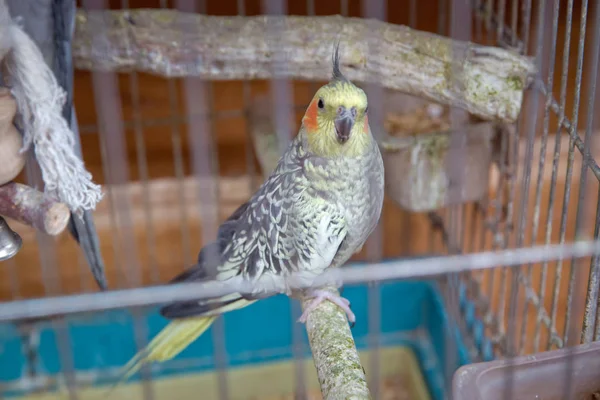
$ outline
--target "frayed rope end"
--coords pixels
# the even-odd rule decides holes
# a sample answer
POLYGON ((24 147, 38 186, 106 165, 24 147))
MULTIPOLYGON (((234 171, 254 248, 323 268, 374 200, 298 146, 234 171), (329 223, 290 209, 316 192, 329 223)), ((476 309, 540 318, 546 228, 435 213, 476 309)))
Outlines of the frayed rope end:
POLYGON ((8 30, 12 37, 13 45, 5 60, 14 95, 22 121, 24 133, 22 152, 27 151, 32 144, 41 170, 46 192, 65 204, 75 213, 79 215, 87 210, 93 210, 102 198, 101 187, 93 182, 91 174, 86 170, 82 160, 75 153, 75 137, 62 115, 62 109, 67 95, 57 82, 55 76, 45 62, 41 53, 37 46, 19 26, 13 23, 8 30))

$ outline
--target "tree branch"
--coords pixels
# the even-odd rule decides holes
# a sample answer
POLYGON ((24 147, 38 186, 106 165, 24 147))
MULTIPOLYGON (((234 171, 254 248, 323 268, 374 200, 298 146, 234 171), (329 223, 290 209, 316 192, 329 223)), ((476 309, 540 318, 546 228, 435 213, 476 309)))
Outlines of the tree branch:
MULTIPOLYGON (((349 326, 346 315, 339 307, 328 301, 325 301, 309 314, 306 324, 307 331, 314 362, 317 372, 324 400, 333 399, 353 399, 357 400, 370 399, 370 395, 365 375, 349 326)), ((305 299, 302 303, 303 310, 310 303, 312 299, 305 299)), ((338 290, 330 289, 332 293, 339 295, 338 290)))
POLYGON ((57 235, 61 233, 67 225, 70 215, 70 211, 66 205, 51 199, 35 189, 19 183, 10 182, 0 186, 0 215, 8 217, 23 223, 49 235, 57 235))
POLYGON ((374 20, 333 16, 322 17, 280 16, 232 17, 210 16, 167 10, 151 10, 139 9, 122 11, 78 11, 73 46, 75 68, 104 71, 141 71, 169 77, 197 76, 209 80, 266 79, 284 77, 308 80, 329 80, 333 45, 340 38, 342 70, 349 79, 358 82, 376 82, 382 86, 443 104, 459 107, 482 118, 514 122, 521 109, 524 90, 536 68, 530 59, 500 48, 481 46, 374 20), (370 51, 368 37, 378 37, 377 51, 370 51))

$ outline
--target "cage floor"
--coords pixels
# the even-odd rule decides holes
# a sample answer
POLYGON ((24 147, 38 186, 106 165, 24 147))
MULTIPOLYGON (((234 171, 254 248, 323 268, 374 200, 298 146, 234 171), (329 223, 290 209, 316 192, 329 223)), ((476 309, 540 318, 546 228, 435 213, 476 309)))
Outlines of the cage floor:
MULTIPOLYGON (((233 400, 257 400, 294 399, 296 365, 292 360, 245 367, 233 368, 227 375, 228 397, 233 400)), ((380 392, 385 400, 427 400, 431 398, 429 394, 416 357, 410 348, 399 346, 379 350, 380 392)), ((203 400, 216 400, 220 398, 218 376, 215 371, 171 376, 151 381, 155 400, 168 399, 197 399, 200 390, 203 400)), ((311 359, 302 360, 302 366, 305 373, 306 399, 322 399, 315 370, 311 359)), ((126 384, 112 392, 108 397, 112 399, 140 400, 144 398, 143 385, 138 381, 126 384)), ((107 387, 91 387, 78 390, 78 399, 106 399, 107 387)), ((36 394, 20 397, 24 400, 55 400, 68 398, 67 390, 63 389, 52 393, 36 394)), ((364 351, 360 353, 367 375, 372 371, 373 351, 364 351)))

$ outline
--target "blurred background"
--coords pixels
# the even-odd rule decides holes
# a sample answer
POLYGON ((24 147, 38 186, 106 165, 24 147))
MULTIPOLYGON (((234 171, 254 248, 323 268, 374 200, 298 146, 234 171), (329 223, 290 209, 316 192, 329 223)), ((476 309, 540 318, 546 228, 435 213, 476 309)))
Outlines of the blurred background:
MULTIPOLYGON (((550 243, 570 243, 576 239, 576 214, 585 215, 577 235, 589 238, 598 236, 598 181, 591 172, 581 194, 582 156, 564 122, 578 126, 581 141, 589 118, 599 107, 587 82, 599 71, 591 56, 600 22, 595 18, 598 1, 477 0, 469 2, 442 0, 396 1, 336 0, 320 1, 200 0, 193 2, 196 12, 212 16, 259 15, 275 10, 288 15, 370 17, 450 37, 461 23, 471 29, 469 40, 481 44, 514 49, 532 57, 541 72, 527 92, 519 121, 513 125, 494 123, 492 136, 468 150, 488 155, 482 159, 463 158, 469 166, 480 171, 473 199, 457 205, 441 205, 429 210, 414 210, 387 193, 379 229, 353 261, 375 261, 408 257, 480 252, 550 243), (588 31, 580 35, 584 22, 588 31), (582 69, 577 68, 580 53, 582 69)), ((275 86, 271 81, 191 81, 184 78, 165 78, 135 71, 113 75, 116 93, 109 116, 122 120, 122 135, 106 132, 99 123, 99 102, 107 100, 97 93, 102 82, 91 71, 75 69, 74 98, 84 162, 96 182, 104 186, 105 197, 93 214, 111 289, 164 284, 194 262, 198 252, 215 227, 203 226, 203 218, 220 223, 252 195, 268 171, 271 148, 262 147, 254 116, 263 109, 275 110, 269 102, 275 86), (205 165, 215 179, 217 202, 214 216, 204 210, 193 168, 194 149, 189 136, 195 132, 189 125, 189 101, 199 98, 203 100, 206 155, 205 165)), ((573 263, 558 261, 523 266, 518 292, 516 337, 521 338, 518 354, 561 348, 568 324, 581 327, 584 316, 585 292, 572 293, 577 278, 579 288, 587 288, 592 257, 580 260, 580 274, 573 273, 573 263)), ((65 233, 39 247, 35 230, 11 221, 11 226, 23 239, 23 249, 0 267, 0 300, 5 301, 97 291, 79 246, 65 233)), ((506 355, 506 331, 512 273, 500 265, 494 269, 461 275, 461 284, 434 293, 446 307, 441 310, 462 323, 465 360, 488 360, 506 355)), ((389 135, 449 128, 430 114, 431 104, 409 100, 395 93, 379 92, 384 113, 380 129, 389 135)), ((297 131, 302 116, 317 87, 326 82, 289 81, 289 105, 293 112, 293 134, 297 131)), ((178 7, 173 1, 108 1, 105 7, 113 10, 144 8, 158 9, 178 7)), ((412 316, 422 305, 406 300, 408 287, 401 287, 387 299, 412 316)), ((600 155, 600 144, 595 139, 587 145, 593 158, 600 155)), ((364 339, 378 323, 370 320, 364 339)), ((423 371, 424 357, 417 351, 418 362, 423 371)), ((16 180, 26 182, 25 171, 16 180)), ((598 128, 597 118, 592 121, 593 130, 598 128)), ((433 340, 437 352, 439 339, 433 340)))

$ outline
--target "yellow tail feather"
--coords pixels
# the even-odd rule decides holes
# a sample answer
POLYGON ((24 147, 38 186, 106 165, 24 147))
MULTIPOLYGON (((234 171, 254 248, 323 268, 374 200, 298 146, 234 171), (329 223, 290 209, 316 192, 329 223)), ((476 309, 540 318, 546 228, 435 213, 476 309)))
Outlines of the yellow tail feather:
POLYGON ((206 331, 212 324, 217 316, 204 317, 180 319, 175 320, 170 323, 149 343, 147 347, 134 356, 122 369, 122 376, 120 380, 112 386, 107 395, 123 383, 140 369, 143 364, 154 361, 159 362, 170 360, 182 351, 206 331))
MULTIPOLYGON (((211 315, 211 316, 176 319, 171 322, 150 342, 146 348, 137 354, 122 368, 121 379, 110 388, 105 397, 107 397, 120 385, 139 370, 144 363, 153 362, 162 362, 172 359, 205 332, 219 315, 211 315)), ((247 300, 240 297, 239 300, 212 311, 219 314, 238 309, 243 308, 255 302, 257 300, 247 300)), ((238 298, 239 294, 233 294, 238 298)), ((219 300, 223 301, 223 297, 219 300)))

